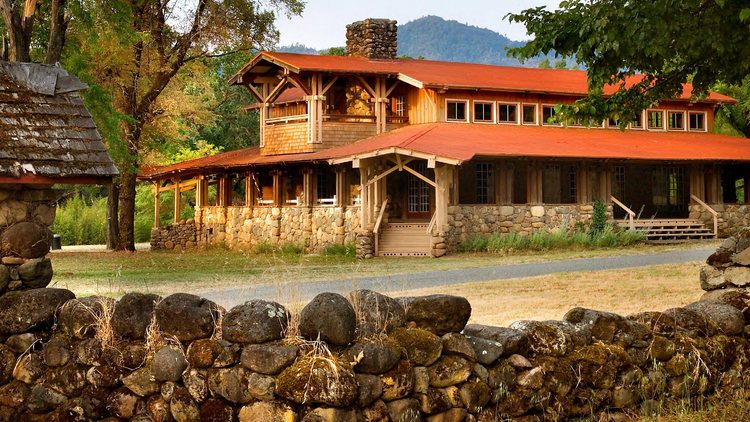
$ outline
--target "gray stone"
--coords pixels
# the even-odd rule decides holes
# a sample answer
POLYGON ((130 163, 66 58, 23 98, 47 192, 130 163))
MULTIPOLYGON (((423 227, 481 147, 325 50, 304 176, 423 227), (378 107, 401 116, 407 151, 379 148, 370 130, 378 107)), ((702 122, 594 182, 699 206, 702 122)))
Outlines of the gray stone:
MULTIPOLYGON (((744 287, 750 285, 750 267, 730 267, 725 269, 723 273, 723 278, 727 284, 731 284, 738 287, 744 287)), ((701 281, 703 278, 701 275, 701 281)))
POLYGON ((142 397, 146 397, 155 394, 160 391, 160 385, 154 377, 149 369, 150 368, 140 368, 130 374, 122 379, 123 384, 131 391, 137 395, 142 397))
POLYGON ((0 309, 4 310, 0 314, 0 334, 14 334, 27 332, 33 329, 42 329, 51 327, 57 310, 67 301, 76 298, 69 290, 46 288, 23 291, 12 291, 0 296, 0 309))
POLYGON ((367 342, 357 342, 347 349, 342 356, 347 362, 352 362, 354 368, 357 372, 369 374, 381 374, 386 372, 392 368, 400 359, 401 353, 389 346, 384 344, 367 342))
POLYGON ((462 332, 471 315, 471 306, 467 299, 459 296, 443 295, 432 295, 428 296, 405 298, 401 299, 405 305, 407 311, 406 315, 407 321, 412 321, 416 323, 417 328, 424 329, 433 333, 439 336, 452 332, 462 332))
POLYGON ((242 408, 239 413, 239 422, 256 422, 260 421, 267 422, 290 422, 297 421, 297 415, 292 408, 285 404, 278 402, 257 402, 242 408))
POLYGON ((495 327, 476 324, 468 324, 463 331, 466 336, 477 337, 498 342, 502 346, 503 352, 503 356, 509 356, 516 353, 524 354, 527 350, 528 344, 528 338, 523 332, 505 327, 495 327))
POLYGON ((151 294, 129 293, 123 296, 115 305, 111 320, 111 324, 113 332, 116 338, 136 340, 144 339, 148 327, 151 323, 154 316, 154 304, 160 300, 159 296, 151 294))
POLYGON ((213 395, 220 396, 233 403, 238 404, 246 404, 253 400, 253 398, 249 391, 248 384, 248 377, 250 373, 247 369, 240 367, 234 367, 232 368, 208 369, 208 386, 213 395))
POLYGON ((74 351, 71 341, 63 337, 57 337, 52 339, 45 345, 43 350, 45 365, 48 367, 59 367, 67 365, 73 357, 74 351))
POLYGON ((350 296, 352 304, 357 311, 359 318, 359 324, 358 328, 360 336, 364 337, 375 334, 388 332, 396 328, 403 327, 406 323, 406 315, 403 305, 397 300, 371 290, 362 289, 351 292, 350 296))
POLYGON ((338 407, 346 407, 352 405, 359 397, 357 381, 352 370, 347 366, 342 365, 334 361, 328 361, 307 357, 296 360, 295 364, 285 369, 277 376, 275 392, 278 396, 299 404, 313 404, 318 403, 338 407))
POLYGON ((359 385, 359 395, 358 402, 361 407, 367 407, 381 396, 383 389, 383 387, 379 376, 367 374, 355 374, 355 376, 359 385))
POLYGON ((159 302, 155 309, 156 319, 159 325, 166 333, 175 336, 180 342, 187 342, 199 339, 211 337, 215 331, 219 317, 220 307, 213 302, 190 294, 178 293, 169 296, 159 302))
POLYGON ((558 326, 538 321, 516 321, 508 327, 524 332, 529 340, 529 350, 532 354, 554 356, 558 357, 564 356, 567 350, 567 342, 565 334, 562 329, 558 326))
POLYGON ((53 270, 51 260, 48 258, 39 258, 37 259, 33 259, 26 262, 18 267, 18 274, 25 287, 34 289, 46 287, 51 282, 53 275, 53 270))
POLYGON ((241 362, 243 366, 255 372, 270 375, 277 374, 294 362, 298 352, 298 347, 275 346, 267 344, 251 344, 245 346, 242 352, 241 358, 241 362))
POLYGON ((188 368, 182 375, 183 384, 193 399, 198 403, 203 403, 209 395, 210 392, 208 387, 207 376, 207 369, 188 368))
POLYGON ((302 309, 300 316, 299 329, 302 336, 309 340, 322 340, 335 345, 347 345, 354 340, 356 325, 356 315, 353 308, 347 299, 340 295, 333 293, 323 293, 318 295, 302 309))
POLYGON ((470 362, 460 357, 453 355, 441 356, 435 363, 427 368, 430 379, 430 385, 434 387, 446 387, 462 383, 467 380, 472 373, 472 366, 470 362))
POLYGON ((0 294, 1 294, 7 289, 10 282, 10 272, 7 266, 3 265, 0 265, 0 294))
POLYGON ((78 339, 93 337, 96 333, 97 326, 104 322, 105 314, 105 307, 110 316, 116 303, 115 299, 99 296, 89 296, 68 301, 60 310, 58 317, 58 326, 64 333, 78 339))
POLYGON ((570 310, 564 317, 563 320, 575 324, 580 324, 589 325, 592 336, 596 339, 609 343, 613 341, 618 329, 622 324, 624 317, 613 313, 606 312, 583 308, 578 307, 570 310))
POLYGON ((730 336, 741 334, 745 327, 745 318, 742 312, 734 307, 719 301, 699 301, 686 306, 687 309, 695 310, 706 317, 710 321, 716 324, 723 333, 730 336))
POLYGON ((34 413, 45 413, 53 410, 64 403, 69 398, 43 384, 35 384, 31 389, 26 406, 29 412, 34 413))
POLYGON ((286 309, 281 305, 275 302, 256 299, 233 308, 224 316, 222 334, 224 339, 229 341, 242 343, 257 344, 282 339, 287 326, 289 315, 286 309))
POLYGON ((274 399, 275 383, 275 378, 272 376, 255 373, 251 373, 248 377, 248 388, 251 395, 256 399, 266 401, 270 401, 274 399))
POLYGON ((180 349, 175 346, 164 346, 154 356, 151 366, 151 372, 156 379, 160 381, 178 381, 187 367, 188 363, 184 355, 180 349))
POLYGON ((197 404, 189 393, 186 388, 178 388, 174 393, 170 401, 170 411, 176 422, 200 422, 200 412, 197 404))
POLYGON ((484 365, 488 365, 491 364, 504 354, 504 350, 503 345, 499 342, 492 340, 481 338, 480 337, 466 336, 469 343, 474 351, 476 361, 484 365))
POLYGON ((442 338, 442 354, 454 354, 463 357, 472 362, 476 362, 477 358, 476 353, 470 341, 463 335, 456 333, 447 333, 442 338))
POLYGON ((47 227, 43 227, 31 222, 23 222, 12 225, 0 234, 0 249, 4 254, 17 256, 28 259, 44 257, 49 252, 52 238, 52 233, 47 227))

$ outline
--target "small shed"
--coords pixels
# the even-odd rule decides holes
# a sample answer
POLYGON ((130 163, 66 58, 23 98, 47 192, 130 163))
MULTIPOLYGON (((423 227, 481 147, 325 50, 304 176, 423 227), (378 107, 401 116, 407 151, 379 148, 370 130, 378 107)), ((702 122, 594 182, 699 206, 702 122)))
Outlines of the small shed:
POLYGON ((54 221, 58 194, 51 188, 55 184, 106 184, 119 174, 106 149, 94 122, 78 92, 88 86, 58 66, 0 61, 0 294, 7 290, 16 290, 45 287, 52 279, 52 265, 47 257, 53 235, 48 228, 54 221))

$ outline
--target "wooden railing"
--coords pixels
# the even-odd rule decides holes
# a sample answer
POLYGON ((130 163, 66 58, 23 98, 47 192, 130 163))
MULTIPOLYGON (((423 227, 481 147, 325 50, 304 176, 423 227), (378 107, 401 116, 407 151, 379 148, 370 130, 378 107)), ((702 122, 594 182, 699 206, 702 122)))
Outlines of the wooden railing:
POLYGON ((380 229, 382 222, 387 206, 388 202, 388 198, 386 198, 382 204, 373 230, 375 245, 375 254, 377 257, 379 250, 379 235, 380 229))
POLYGON ((635 228, 635 223, 634 219, 636 214, 630 209, 626 206, 620 201, 613 196, 612 195, 611 200, 612 202, 620 207, 628 214, 629 218, 629 228, 632 230, 636 229, 635 228))
POLYGON ((265 123, 267 125, 284 124, 292 122, 303 122, 308 120, 308 115, 297 115, 295 116, 289 116, 274 118, 266 119, 265 123))
POLYGON ((433 213, 433 214, 427 229, 426 232, 427 234, 431 234, 436 224, 437 212, 433 213))
POLYGON ((718 237, 718 212, 717 212, 707 204, 696 196, 695 195, 691 195, 691 199, 692 199, 702 206, 711 213, 713 217, 714 227, 714 238, 718 237))

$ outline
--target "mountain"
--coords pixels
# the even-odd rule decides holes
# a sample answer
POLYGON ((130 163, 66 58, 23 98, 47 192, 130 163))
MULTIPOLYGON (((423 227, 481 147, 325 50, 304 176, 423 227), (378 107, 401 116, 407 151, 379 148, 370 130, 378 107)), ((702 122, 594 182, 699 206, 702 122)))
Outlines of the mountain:
MULTIPOLYGON (((505 47, 513 48, 525 45, 525 41, 514 41, 494 31, 465 24, 452 20, 446 20, 437 16, 425 16, 398 26, 398 54, 415 58, 422 57, 429 60, 433 60, 515 66, 536 67, 545 56, 540 56, 527 60, 523 65, 516 59, 507 57, 505 47)), ((276 51, 312 54, 319 54, 322 50, 316 50, 301 44, 277 47, 276 51)), ((557 60, 552 52, 546 56, 552 64, 557 60)), ((568 59, 568 64, 572 66, 573 60, 568 59)))

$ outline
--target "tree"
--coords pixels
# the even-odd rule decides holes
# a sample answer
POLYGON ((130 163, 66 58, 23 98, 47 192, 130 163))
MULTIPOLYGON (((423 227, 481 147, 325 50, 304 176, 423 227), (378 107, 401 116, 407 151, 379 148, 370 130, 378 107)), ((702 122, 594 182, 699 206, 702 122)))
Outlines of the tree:
POLYGON ((552 69, 552 67, 550 63, 550 60, 546 57, 539 62, 538 67, 540 69, 552 69))
POLYGON ((719 117, 736 131, 740 133, 745 137, 750 138, 750 76, 746 76, 742 83, 737 85, 718 84, 713 88, 717 92, 738 99, 738 104, 724 104, 720 106, 719 113, 719 117))
POLYGON ((179 84, 206 70, 206 60, 238 52, 269 47, 278 40, 278 32, 274 27, 275 12, 263 8, 269 6, 288 15, 300 14, 304 5, 299 0, 270 0, 264 4, 256 0, 198 0, 194 2, 183 2, 175 0, 112 0, 96 10, 87 10, 81 19, 89 22, 90 28, 78 33, 76 52, 71 60, 79 64, 83 73, 90 75, 90 79, 111 95, 115 111, 124 117, 120 123, 120 138, 118 167, 121 173, 119 185, 119 250, 134 250, 134 230, 136 179, 138 169, 148 151, 156 149, 163 140, 159 135, 162 126, 175 123, 159 117, 170 112, 170 107, 185 106, 180 102, 162 102, 165 92, 180 92, 179 84))
POLYGON ((320 52, 319 54, 321 55, 328 56, 345 56, 347 55, 346 48, 344 47, 332 47, 328 49, 320 52))
POLYGON ((750 70, 750 8, 745 0, 672 0, 650 1, 611 0, 602 3, 583 0, 571 0, 561 3, 558 11, 550 12, 544 7, 532 8, 507 16, 511 22, 523 23, 534 39, 525 46, 509 50, 508 55, 524 60, 553 50, 564 57, 575 57, 577 62, 585 64, 589 86, 589 96, 569 106, 559 107, 558 114, 565 119, 580 118, 584 120, 601 121, 607 118, 619 120, 624 127, 638 113, 662 100, 682 95, 682 84, 692 80, 693 91, 689 94, 697 98, 705 95, 716 82, 732 85, 740 84, 750 70))
POLYGON ((65 40, 65 35, 69 22, 65 15, 67 0, 53 0, 41 3, 37 0, 0 0, 0 15, 2 15, 2 55, 0 59, 7 59, 11 61, 26 62, 32 61, 32 41, 41 37, 35 37, 35 30, 40 26, 49 28, 49 36, 46 42, 38 39, 38 47, 46 48, 44 63, 55 64, 60 60, 65 40), (38 21, 45 25, 35 25, 38 21))
POLYGON ((555 69, 562 70, 566 70, 567 68, 567 63, 565 59, 566 58, 561 58, 561 59, 555 62, 554 67, 555 69))

